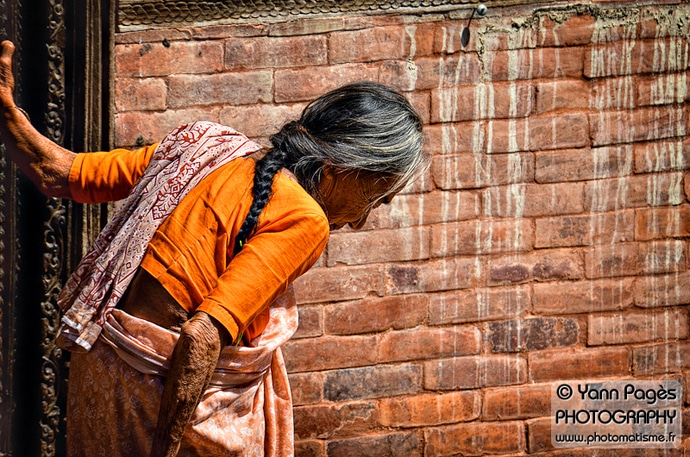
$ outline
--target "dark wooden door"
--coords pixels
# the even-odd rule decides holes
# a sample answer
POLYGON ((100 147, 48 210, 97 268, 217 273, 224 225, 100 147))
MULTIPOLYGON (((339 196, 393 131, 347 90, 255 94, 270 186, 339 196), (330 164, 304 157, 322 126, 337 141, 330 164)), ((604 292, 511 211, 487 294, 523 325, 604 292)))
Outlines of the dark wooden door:
MULTIPOLYGON (((60 317, 55 301, 67 275, 103 222, 106 212, 103 208, 74 205, 66 201, 43 197, 6 159, 3 146, 0 156, 0 456, 61 456, 65 454, 65 395, 68 376, 68 355, 55 346, 54 341, 60 317)), ((35 127, 53 141, 74 150, 105 149, 108 145, 109 50, 112 46, 112 12, 109 0, 0 0, 0 38, 13 40, 17 47, 15 66, 17 103, 28 112, 35 127)))

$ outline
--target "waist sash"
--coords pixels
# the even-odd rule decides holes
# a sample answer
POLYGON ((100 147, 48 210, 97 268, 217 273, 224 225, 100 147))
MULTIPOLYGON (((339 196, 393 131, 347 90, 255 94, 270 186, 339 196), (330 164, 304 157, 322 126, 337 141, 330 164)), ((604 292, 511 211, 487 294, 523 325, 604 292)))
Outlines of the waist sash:
MULTIPOLYGON (((298 316, 292 285, 288 291, 274 302, 270 309, 270 319, 264 331, 250 342, 250 346, 227 346, 222 349, 217 367, 212 376, 210 386, 222 388, 244 385, 262 377, 271 365, 274 352, 295 333, 298 323, 298 316)), ((179 331, 166 329, 148 321, 131 315, 119 309, 114 309, 103 327, 101 338, 114 349, 125 362, 140 372, 147 374, 166 376, 170 367, 173 350, 180 336, 179 331)))

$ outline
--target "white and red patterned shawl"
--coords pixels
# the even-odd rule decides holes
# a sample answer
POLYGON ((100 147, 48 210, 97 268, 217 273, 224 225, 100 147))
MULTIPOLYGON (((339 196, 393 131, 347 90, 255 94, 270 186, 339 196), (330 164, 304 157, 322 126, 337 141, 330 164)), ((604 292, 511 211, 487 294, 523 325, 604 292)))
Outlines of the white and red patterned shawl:
POLYGON ((60 346, 71 351, 89 351, 99 335, 106 320, 126 290, 141 262, 154 233, 165 219, 197 183, 221 166, 238 157, 242 157, 259 150, 261 146, 229 127, 209 122, 197 122, 180 127, 168 134, 155 151, 149 165, 121 207, 106 226, 67 282, 58 299, 58 304, 64 312, 62 323, 57 339, 60 346))

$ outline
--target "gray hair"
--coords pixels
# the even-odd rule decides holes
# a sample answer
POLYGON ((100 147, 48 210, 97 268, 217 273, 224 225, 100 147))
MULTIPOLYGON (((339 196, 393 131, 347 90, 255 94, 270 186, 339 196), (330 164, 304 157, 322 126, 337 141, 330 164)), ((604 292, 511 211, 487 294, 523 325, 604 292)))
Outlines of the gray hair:
POLYGON ((324 164, 329 164, 338 170, 369 173, 395 181, 388 194, 397 192, 426 168, 429 160, 423 149, 422 121, 405 97, 386 86, 371 82, 362 82, 343 86, 320 97, 307 106, 298 121, 286 124, 279 132, 270 138, 274 148, 283 152, 285 166, 296 175, 299 182, 310 194, 318 199, 318 186, 324 164))

